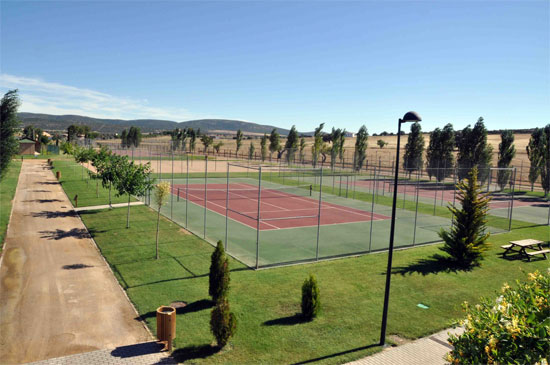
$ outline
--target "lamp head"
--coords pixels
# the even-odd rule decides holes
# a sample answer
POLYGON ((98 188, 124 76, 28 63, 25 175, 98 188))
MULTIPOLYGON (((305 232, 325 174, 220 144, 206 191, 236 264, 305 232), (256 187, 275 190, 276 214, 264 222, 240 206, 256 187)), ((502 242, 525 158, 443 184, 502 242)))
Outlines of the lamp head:
POLYGON ((422 119, 417 112, 413 111, 410 111, 406 113, 402 119, 400 119, 400 123, 414 122, 418 122, 422 121, 422 119))

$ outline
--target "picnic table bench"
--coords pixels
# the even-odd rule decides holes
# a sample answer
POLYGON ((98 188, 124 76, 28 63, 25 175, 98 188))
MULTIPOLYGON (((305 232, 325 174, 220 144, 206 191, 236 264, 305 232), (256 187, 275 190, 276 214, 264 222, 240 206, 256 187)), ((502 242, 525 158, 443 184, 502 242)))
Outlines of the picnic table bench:
POLYGON ((505 249, 503 256, 511 252, 519 253, 520 256, 525 257, 530 261, 531 257, 538 255, 543 255, 546 260, 546 253, 550 253, 550 249, 543 249, 542 244, 545 242, 541 241, 532 239, 523 239, 525 240, 514 241, 510 241, 510 244, 501 246, 501 248, 505 249), (527 248, 531 249, 535 249, 535 251, 526 251, 527 248))

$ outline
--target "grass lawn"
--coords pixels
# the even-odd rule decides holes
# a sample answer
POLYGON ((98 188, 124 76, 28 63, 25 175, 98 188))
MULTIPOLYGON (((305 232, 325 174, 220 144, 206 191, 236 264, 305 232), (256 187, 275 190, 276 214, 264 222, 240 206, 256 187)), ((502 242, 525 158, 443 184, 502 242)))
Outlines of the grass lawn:
POLYGON ((12 205, 12 201, 14 196, 18 181, 21 165, 21 161, 12 161, 9 166, 5 176, 0 181, 0 251, 2 251, 4 239, 9 221, 12 205))
MULTIPOLYGON (((60 159, 53 162, 54 167, 52 171, 55 176, 57 171, 61 171, 61 183, 72 204, 75 205, 74 196, 78 195, 78 207, 102 205, 109 203, 109 189, 103 188, 101 182, 90 178, 86 168, 70 159, 60 159)), ((116 197, 116 188, 112 187, 112 203, 127 203, 129 197, 125 196, 116 197)), ((137 201, 132 196, 131 201, 137 201)))
MULTIPOLYGON (((155 309, 161 305, 168 305, 174 301, 184 301, 189 304, 178 311, 175 355, 181 360, 211 363, 292 363, 317 359, 322 363, 339 363, 363 357, 380 349, 378 344, 383 299, 387 253, 381 253, 318 263, 253 271, 232 259, 230 304, 238 319, 237 333, 226 350, 214 354, 210 346, 213 340, 209 327, 211 305, 208 300, 208 274, 210 257, 213 247, 165 218, 161 219, 160 242, 160 260, 154 260, 156 212, 144 206, 131 207, 131 228, 125 229, 126 209, 82 212, 81 216, 121 284, 152 331, 156 332, 155 309), (312 322, 302 323, 299 318, 301 285, 309 273, 316 275, 320 286, 322 309, 321 316, 312 322)), ((490 247, 481 266, 469 271, 449 271, 433 256, 440 252, 437 245, 426 246, 395 252, 388 326, 388 335, 396 334, 408 338, 420 337, 449 326, 450 322, 461 317, 460 304, 464 301, 477 302, 480 296, 494 297, 503 283, 526 278, 526 273, 548 268, 548 260, 527 261, 502 259, 500 246, 513 239, 532 238, 546 241, 550 239, 547 225, 520 229, 490 237, 490 247), (416 307, 420 303, 427 305, 429 310, 416 307)))

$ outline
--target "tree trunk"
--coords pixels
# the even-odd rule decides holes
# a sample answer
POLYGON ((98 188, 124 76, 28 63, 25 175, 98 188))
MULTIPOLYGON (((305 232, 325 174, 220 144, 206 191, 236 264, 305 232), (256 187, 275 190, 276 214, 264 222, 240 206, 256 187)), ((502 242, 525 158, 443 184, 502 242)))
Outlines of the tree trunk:
POLYGON ((128 196, 128 200, 127 217, 127 224, 126 228, 129 228, 129 224, 130 212, 130 197, 131 197, 129 193, 128 196))
POLYGON ((112 207, 111 192, 112 183, 110 181, 109 184, 109 205, 111 209, 112 207))
POLYGON ((159 231, 160 215, 160 209, 161 211, 160 205, 158 209, 157 222, 156 239, 156 258, 158 261, 159 257, 158 248, 159 235, 159 231))
POLYGON ((99 183, 97 179, 96 182, 96 198, 99 198, 99 187, 98 189, 99 183))

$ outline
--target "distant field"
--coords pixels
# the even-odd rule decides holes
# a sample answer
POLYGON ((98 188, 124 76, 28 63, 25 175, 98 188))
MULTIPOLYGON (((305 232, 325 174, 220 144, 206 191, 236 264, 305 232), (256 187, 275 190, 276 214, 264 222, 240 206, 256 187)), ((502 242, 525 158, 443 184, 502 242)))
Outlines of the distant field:
MULTIPOLYGON (((381 163, 384 166, 391 166, 394 159, 397 142, 397 136, 369 136, 367 154, 367 158, 369 165, 381 163), (379 148, 376 143, 379 139, 383 140, 389 144, 382 149, 379 148)), ((527 181, 529 165, 526 149, 530 136, 528 133, 516 133, 515 138, 516 156, 512 161, 512 166, 518 167, 518 180, 520 175, 524 185, 527 181)), ((170 141, 170 136, 161 136, 152 138, 144 138, 141 146, 145 148, 151 147, 156 149, 160 146, 165 146, 169 149, 170 141)), ((254 145, 256 155, 260 157, 260 142, 259 137, 251 139, 245 139, 238 155, 242 158, 247 158, 248 150, 251 143, 254 145)), ((236 149, 236 139, 221 138, 223 139, 216 139, 216 143, 220 141, 224 143, 220 150, 222 155, 230 153, 234 156, 236 149)), ((353 160, 355 138, 348 137, 345 141, 344 163, 351 163, 353 160)), ((496 166, 498 158, 498 146, 500 142, 500 135, 491 133, 488 137, 488 142, 493 148, 493 166, 496 166)), ((313 137, 307 137, 306 141, 305 156, 306 160, 311 160, 311 148, 313 144, 313 137)), ((197 141, 196 148, 197 153, 203 150, 203 144, 197 141)), ((429 134, 424 134, 426 148, 429 143, 429 134)), ((407 143, 407 136, 403 136, 402 141, 402 147, 407 143)), ((106 140, 105 143, 119 143, 119 140, 106 140)), ((284 139, 281 139, 281 145, 284 145, 284 139)), ((273 154, 272 158, 276 159, 276 154, 273 154)))

